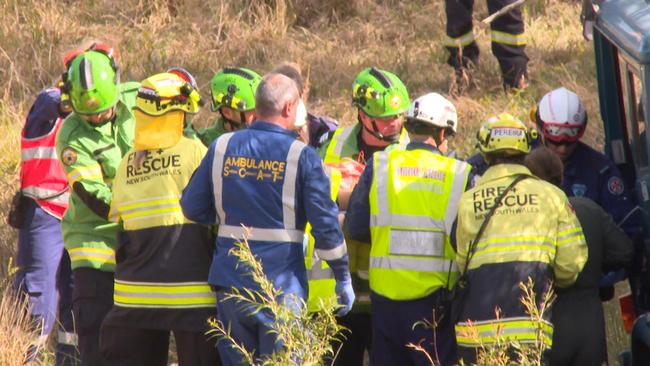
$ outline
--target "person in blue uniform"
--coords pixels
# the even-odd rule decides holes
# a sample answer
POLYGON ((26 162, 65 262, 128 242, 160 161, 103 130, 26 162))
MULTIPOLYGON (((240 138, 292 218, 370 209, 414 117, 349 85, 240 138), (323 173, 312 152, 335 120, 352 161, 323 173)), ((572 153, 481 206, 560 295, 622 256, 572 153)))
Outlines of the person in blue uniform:
MULTIPOLYGON (((261 262, 265 274, 275 287, 281 289, 284 295, 292 294, 307 299, 307 276, 302 245, 306 223, 311 222, 316 252, 333 270, 336 280, 336 291, 341 307, 338 314, 343 315, 350 310, 354 299, 348 264, 347 250, 337 216, 339 210, 330 197, 330 185, 321 161, 314 149, 297 140, 298 135, 294 132, 299 93, 295 83, 287 76, 271 73, 262 80, 256 93, 256 120, 249 128, 222 135, 210 145, 207 154, 182 194, 181 205, 186 218, 205 224, 219 224, 216 246, 209 275, 209 283, 216 288, 218 319, 230 330, 232 337, 259 358, 270 355, 281 347, 274 334, 269 332, 273 318, 265 311, 253 313, 226 297, 232 288, 258 290, 259 286, 250 277, 248 268, 228 253, 237 241, 245 237, 245 230, 250 229, 248 240, 251 251, 261 262)), ((225 340, 220 340, 217 345, 224 365, 240 365, 243 357, 225 340)))

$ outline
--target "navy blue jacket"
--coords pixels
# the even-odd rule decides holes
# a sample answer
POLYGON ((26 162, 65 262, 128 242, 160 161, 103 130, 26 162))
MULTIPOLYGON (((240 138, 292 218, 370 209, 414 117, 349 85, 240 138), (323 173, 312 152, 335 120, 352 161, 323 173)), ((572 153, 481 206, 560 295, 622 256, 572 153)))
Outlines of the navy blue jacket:
POLYGON ((307 281, 302 242, 306 223, 311 222, 316 253, 331 266, 338 281, 349 281, 348 260, 345 244, 338 220, 338 209, 330 196, 330 184, 320 159, 314 149, 296 140, 297 134, 270 123, 256 120, 249 128, 222 135, 209 146, 208 152, 183 193, 181 203, 185 216, 194 221, 205 224, 219 224, 219 232, 209 277, 210 284, 220 287, 259 288, 251 279, 245 266, 228 252, 235 244, 235 238, 241 239, 241 225, 252 228, 252 236, 248 240, 252 252, 261 261, 264 272, 274 285, 286 294, 291 293, 307 297, 307 281))

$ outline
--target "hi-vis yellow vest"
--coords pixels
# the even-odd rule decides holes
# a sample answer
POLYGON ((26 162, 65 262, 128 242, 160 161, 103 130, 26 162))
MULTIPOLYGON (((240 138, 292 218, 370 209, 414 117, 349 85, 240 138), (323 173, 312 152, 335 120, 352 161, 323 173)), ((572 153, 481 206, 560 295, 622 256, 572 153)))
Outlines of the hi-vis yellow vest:
POLYGON ((453 223, 457 215, 458 203, 467 183, 470 168, 467 163, 422 149, 404 151, 396 149, 374 153, 374 175, 370 193, 370 215, 371 243, 369 273, 371 290, 392 300, 405 300, 425 297, 439 288, 455 281, 458 270, 454 261, 455 254, 449 239, 453 223))
POLYGON ((123 258, 118 261, 115 274, 114 303, 118 308, 173 309, 211 308, 216 305, 215 295, 207 281, 212 251, 209 247, 208 229, 191 221, 184 216, 179 202, 182 191, 205 155, 206 149, 199 141, 183 137, 175 146, 166 149, 150 150, 141 164, 136 164, 137 154, 132 150, 125 157, 120 165, 114 181, 110 219, 123 224, 123 231, 119 234, 118 246, 125 246, 123 258))
MULTIPOLYGON (((308 241, 305 253, 305 265, 307 270, 308 284, 309 287, 307 304, 309 312, 316 312, 322 309, 322 305, 338 303, 335 291, 335 280, 333 272, 326 262, 316 256, 314 249, 315 244, 315 240, 310 233, 312 226, 308 223, 305 230, 305 234, 308 235, 308 241)), ((331 188, 331 194, 332 200, 336 200, 342 177, 341 173, 338 169, 325 166, 329 173, 331 188)))

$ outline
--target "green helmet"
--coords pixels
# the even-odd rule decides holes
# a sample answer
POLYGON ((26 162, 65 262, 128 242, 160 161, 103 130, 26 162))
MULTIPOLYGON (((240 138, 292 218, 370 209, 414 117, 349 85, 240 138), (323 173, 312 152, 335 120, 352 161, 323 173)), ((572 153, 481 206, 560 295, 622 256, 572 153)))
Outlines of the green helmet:
POLYGON ((104 53, 93 51, 87 51, 73 59, 67 72, 67 85, 73 109, 76 113, 85 114, 94 114, 103 112, 114 106, 118 102, 119 91, 118 87, 119 81, 119 75, 114 61, 104 53))
POLYGON ((262 79, 260 75, 250 69, 242 68, 224 68, 215 74, 211 81, 211 90, 212 110, 217 111, 223 106, 228 107, 240 112, 243 112, 255 109, 255 92, 262 79))
POLYGON ((367 68, 360 72, 355 79, 352 86, 352 105, 356 106, 365 112, 369 117, 381 118, 405 113, 409 108, 410 104, 410 100, 407 89, 401 80, 394 74, 390 72, 373 67, 367 68))

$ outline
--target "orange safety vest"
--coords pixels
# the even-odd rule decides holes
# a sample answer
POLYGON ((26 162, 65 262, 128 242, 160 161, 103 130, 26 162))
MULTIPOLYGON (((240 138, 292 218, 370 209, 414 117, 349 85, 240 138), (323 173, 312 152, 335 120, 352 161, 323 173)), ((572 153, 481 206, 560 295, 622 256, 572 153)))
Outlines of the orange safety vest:
POLYGON ((58 118, 53 129, 48 134, 34 138, 26 138, 23 131, 21 135, 21 190, 24 195, 34 199, 42 209, 51 215, 61 220, 68 206, 69 193, 68 180, 56 152, 56 136, 63 122, 63 118, 58 118))

